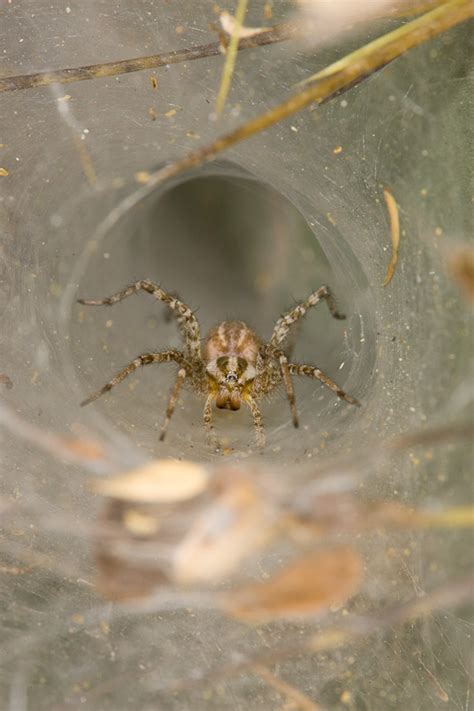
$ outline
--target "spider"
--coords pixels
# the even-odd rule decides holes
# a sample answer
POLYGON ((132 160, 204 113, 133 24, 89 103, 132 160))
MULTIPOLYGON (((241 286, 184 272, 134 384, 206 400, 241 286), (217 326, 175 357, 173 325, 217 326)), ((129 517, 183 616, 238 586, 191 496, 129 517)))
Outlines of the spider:
POLYGON ((183 351, 172 349, 141 354, 119 372, 100 389, 82 402, 81 407, 89 404, 114 387, 141 366, 153 363, 175 362, 178 366, 175 382, 170 394, 165 417, 159 438, 163 442, 182 385, 186 380, 194 391, 205 398, 203 421, 210 440, 214 438, 212 415, 213 402, 220 409, 239 410, 243 402, 250 410, 253 419, 258 446, 265 446, 265 437, 262 417, 257 401, 283 382, 286 391, 294 427, 298 427, 298 417, 291 375, 303 375, 319 380, 340 398, 353 405, 360 406, 358 401, 346 393, 315 365, 290 363, 285 352, 285 345, 292 326, 304 316, 308 310, 324 299, 332 316, 337 319, 345 319, 344 315, 337 311, 335 301, 329 288, 323 285, 276 321, 269 343, 263 343, 247 325, 240 321, 224 321, 210 331, 201 348, 200 327, 194 313, 179 299, 148 280, 141 280, 110 296, 99 300, 78 299, 79 303, 86 305, 113 305, 140 291, 144 291, 168 305, 176 317, 184 340, 183 351))

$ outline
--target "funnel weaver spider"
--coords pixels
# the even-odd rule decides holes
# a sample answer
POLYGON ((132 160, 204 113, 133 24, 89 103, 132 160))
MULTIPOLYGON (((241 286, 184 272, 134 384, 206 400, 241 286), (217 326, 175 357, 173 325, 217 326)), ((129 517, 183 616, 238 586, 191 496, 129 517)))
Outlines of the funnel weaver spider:
POLYGON ((290 363, 284 349, 286 340, 293 325, 321 300, 325 300, 332 316, 337 319, 345 319, 344 315, 338 312, 333 296, 327 286, 322 286, 277 320, 269 343, 262 343, 258 337, 245 323, 237 321, 222 322, 210 331, 201 350, 200 327, 195 315, 183 302, 148 280, 141 280, 106 298, 98 300, 78 299, 79 303, 86 305, 112 305, 142 290, 168 305, 177 318, 184 342, 183 351, 172 349, 141 354, 120 371, 99 390, 82 402, 81 406, 89 404, 114 387, 142 365, 175 361, 179 368, 169 397, 165 419, 161 429, 160 440, 164 439, 182 385, 186 380, 195 392, 206 398, 203 414, 203 421, 211 441, 213 436, 212 407, 214 402, 219 409, 239 410, 242 403, 248 406, 252 414, 258 446, 265 446, 265 436, 262 416, 256 401, 283 382, 285 386, 294 427, 298 427, 298 418, 291 375, 303 375, 320 380, 340 398, 355 406, 361 405, 356 399, 346 393, 317 367, 312 365, 290 363))

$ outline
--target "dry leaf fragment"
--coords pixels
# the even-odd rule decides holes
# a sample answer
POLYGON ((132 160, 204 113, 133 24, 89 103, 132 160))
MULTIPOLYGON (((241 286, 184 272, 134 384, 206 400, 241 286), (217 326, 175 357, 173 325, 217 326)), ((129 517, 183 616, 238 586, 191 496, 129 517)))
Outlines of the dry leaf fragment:
POLYGON ((386 188, 384 188, 384 198, 386 203, 389 216, 392 247, 392 255, 389 263, 384 281, 382 286, 387 286, 392 279, 398 259, 398 255, 400 238, 399 215, 397 203, 390 191, 386 188))
POLYGON ((463 246, 456 249, 448 258, 449 268, 452 275, 468 300, 474 301, 474 248, 467 246, 463 246))
POLYGON ((208 484, 209 474, 204 467, 189 461, 155 460, 143 466, 119 476, 107 480, 95 481, 92 486, 96 492, 102 495, 122 500, 155 503, 167 503, 183 501, 191 499, 203 492, 208 484))
POLYGON ((71 453, 85 459, 93 461, 103 459, 105 455, 103 447, 97 442, 90 439, 71 437, 62 437, 62 445, 71 453))
POLYGON ((138 561, 123 559, 108 552, 101 551, 96 555, 97 571, 97 587, 100 593, 107 599, 117 601, 122 601, 145 598, 151 595, 156 589, 169 582, 164 572, 157 566, 153 567, 142 564, 138 561))
POLYGON ((204 510, 176 550, 174 561, 173 576, 177 582, 186 584, 198 582, 219 580, 234 571, 239 563, 257 550, 268 541, 272 531, 271 520, 267 513, 261 493, 250 479, 240 476, 238 472, 228 471, 221 481, 223 489, 204 510))
POLYGON ((0 177, 5 177, 9 175, 9 171, 6 168, 0 167, 0 177))
POLYGON ((222 598, 223 607, 231 615, 246 622, 261 623, 276 619, 301 617, 318 614, 335 604, 340 604, 355 593, 360 582, 362 565, 359 555, 350 547, 341 546, 336 548, 321 550, 301 558, 273 577, 267 582, 235 590, 222 598))
POLYGON ((2 373, 0 373, 0 384, 4 384, 7 389, 12 389, 13 387, 13 383, 11 379, 6 374, 2 373))
POLYGON ((268 27, 252 27, 238 26, 234 17, 228 11, 223 11, 220 15, 219 20, 224 31, 231 36, 236 33, 239 39, 252 37, 262 33, 263 32, 267 32, 272 28, 268 27))

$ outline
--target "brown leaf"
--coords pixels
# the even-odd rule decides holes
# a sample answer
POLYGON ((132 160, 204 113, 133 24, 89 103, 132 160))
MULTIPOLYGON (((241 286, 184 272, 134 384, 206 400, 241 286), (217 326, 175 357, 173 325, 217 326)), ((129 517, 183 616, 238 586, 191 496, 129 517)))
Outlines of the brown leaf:
POLYGON ((242 560, 252 554, 268 541, 272 531, 271 521, 267 513, 262 494, 251 480, 240 475, 238 471, 228 471, 222 478, 220 482, 222 488, 204 510, 176 550, 174 558, 174 576, 177 582, 186 583, 219 580, 231 573, 242 560))
POLYGON ((104 457, 104 448, 97 442, 90 439, 71 437, 62 437, 62 445, 71 453, 85 459, 93 461, 103 459, 104 457))
POLYGON ((356 592, 360 582, 362 566, 361 559, 354 549, 346 546, 341 546, 336 548, 320 550, 301 558, 263 584, 250 585, 227 594, 222 599, 223 607, 228 613, 241 620, 258 624, 281 618, 303 617, 318 614, 335 604, 342 603, 356 592))
POLYGON ((96 554, 97 574, 96 584, 99 591, 107 600, 121 601, 145 598, 149 596, 159 587, 168 582, 166 575, 159 567, 151 567, 137 561, 128 560, 104 551, 100 551, 96 554))

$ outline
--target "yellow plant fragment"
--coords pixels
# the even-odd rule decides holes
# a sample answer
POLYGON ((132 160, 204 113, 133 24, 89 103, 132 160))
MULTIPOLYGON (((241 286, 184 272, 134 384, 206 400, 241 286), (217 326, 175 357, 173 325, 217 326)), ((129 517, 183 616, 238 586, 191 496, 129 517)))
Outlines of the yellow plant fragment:
POLYGON ((122 500, 152 503, 167 503, 183 501, 193 498, 203 492, 208 484, 209 474, 204 467, 189 461, 154 460, 143 466, 113 478, 94 482, 92 487, 98 494, 122 500))
POLYGON ((222 113, 229 90, 234 70, 239 41, 239 34, 246 13, 248 0, 239 0, 233 25, 233 29, 228 47, 226 53, 226 57, 224 67, 222 73, 220 89, 216 101, 216 114, 222 113))
POLYGON ((258 624, 281 618, 295 618, 318 614, 332 606, 343 602, 355 593, 360 583, 362 567, 361 560, 355 550, 346 545, 334 548, 321 550, 301 558, 263 584, 255 584, 227 593, 222 599, 224 609, 233 616, 244 621, 258 624))
POLYGON ((392 255, 389 263, 384 281, 382 286, 387 286, 392 279, 397 264, 400 239, 399 213, 397 204, 391 192, 386 188, 384 188, 384 198, 386 203, 389 216, 392 247, 392 255))
POLYGON ((474 527, 474 506, 467 506, 465 507, 456 507, 436 512, 418 512, 419 520, 421 527, 452 528, 467 528, 474 527))

